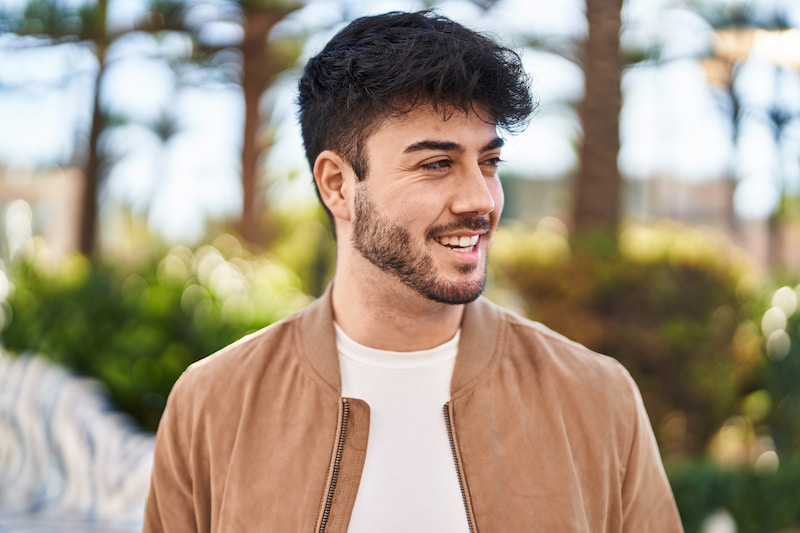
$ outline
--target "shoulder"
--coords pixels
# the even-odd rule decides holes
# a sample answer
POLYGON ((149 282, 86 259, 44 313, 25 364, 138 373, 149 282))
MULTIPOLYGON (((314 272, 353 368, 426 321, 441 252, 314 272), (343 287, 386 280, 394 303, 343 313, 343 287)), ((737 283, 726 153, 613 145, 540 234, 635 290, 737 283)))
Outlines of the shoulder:
POLYGON ((524 317, 512 311, 490 304, 496 309, 499 317, 499 325, 498 351, 503 353, 501 359, 505 358, 520 371, 528 371, 535 375, 537 380, 551 381, 563 391, 573 391, 582 395, 594 395, 616 399, 616 403, 626 396, 629 403, 634 403, 639 391, 629 373, 620 362, 613 358, 596 352, 554 331, 543 324, 524 317))
POLYGON ((290 365, 292 360, 297 361, 298 344, 297 323, 302 311, 253 333, 190 365, 176 382, 170 395, 170 402, 194 403, 201 399, 205 402, 217 400, 233 395, 241 395, 251 388, 263 385, 265 376, 271 374, 270 370, 276 367, 290 365))
POLYGON ((271 358, 283 353, 280 349, 296 343, 296 325, 301 314, 297 313, 242 338, 190 366, 186 371, 199 376, 215 375, 221 372, 233 372, 238 371, 243 374, 251 374, 257 367, 269 363, 271 358))
POLYGON ((590 427, 605 434, 619 446, 620 455, 624 456, 635 435, 647 427, 647 415, 637 386, 627 369, 616 359, 593 351, 539 323, 501 309, 501 322, 498 348, 501 353, 498 358, 499 377, 509 386, 517 387, 522 398, 529 394, 539 404, 559 414, 567 428, 590 427))
POLYGON ((507 344, 507 348, 514 356, 528 359, 540 369, 567 372, 577 378, 611 378, 626 381, 631 379, 630 375, 620 362, 613 358, 596 352, 560 334, 541 323, 524 317, 514 312, 496 306, 506 333, 504 340, 507 344))

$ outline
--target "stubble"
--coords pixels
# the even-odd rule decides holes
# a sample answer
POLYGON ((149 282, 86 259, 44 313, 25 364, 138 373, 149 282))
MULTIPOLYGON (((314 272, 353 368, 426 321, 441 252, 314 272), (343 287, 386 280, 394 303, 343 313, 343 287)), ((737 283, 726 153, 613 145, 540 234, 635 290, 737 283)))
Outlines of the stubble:
MULTIPOLYGON (((458 305, 471 302, 478 298, 482 292, 485 284, 485 267, 479 279, 452 282, 444 279, 437 272, 433 259, 425 245, 415 246, 408 230, 385 219, 377 211, 363 188, 359 187, 356 191, 355 200, 355 220, 352 241, 355 248, 371 263, 386 272, 396 276, 406 285, 428 299, 442 303, 458 305)), ((460 229, 488 231, 490 224, 483 216, 456 221, 444 227, 430 228, 426 237, 426 242, 431 242, 433 235, 442 234, 460 229)), ((458 267, 464 275, 473 272, 478 266, 466 264, 458 267)))

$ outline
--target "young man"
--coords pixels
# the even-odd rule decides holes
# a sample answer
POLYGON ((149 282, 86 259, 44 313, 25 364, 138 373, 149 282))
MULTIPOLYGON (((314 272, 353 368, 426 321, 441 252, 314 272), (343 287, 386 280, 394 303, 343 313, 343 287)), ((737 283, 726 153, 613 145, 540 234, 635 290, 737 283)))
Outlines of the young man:
POLYGON ((504 204, 497 170, 503 141, 497 129, 510 131, 524 124, 533 107, 527 79, 517 54, 445 18, 424 11, 359 18, 341 31, 308 65, 300 82, 300 122, 318 193, 333 223, 337 244, 336 274, 324 296, 304 311, 247 338, 190 367, 174 387, 158 433, 154 468, 144 531, 410 532, 535 531, 678 532, 682 528, 638 390, 622 366, 481 299, 488 249, 504 204))

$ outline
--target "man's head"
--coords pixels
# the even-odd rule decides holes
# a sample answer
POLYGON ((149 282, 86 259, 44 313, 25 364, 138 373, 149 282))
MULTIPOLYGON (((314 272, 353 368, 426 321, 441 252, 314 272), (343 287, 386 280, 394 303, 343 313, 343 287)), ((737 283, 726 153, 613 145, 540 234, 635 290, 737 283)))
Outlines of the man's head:
POLYGON ((401 116, 421 106, 431 106, 444 116, 457 112, 474 113, 480 110, 484 120, 508 131, 513 131, 525 125, 533 107, 527 76, 516 53, 488 38, 442 16, 425 11, 413 13, 395 12, 357 19, 336 34, 323 50, 309 61, 299 84, 299 115, 307 158, 312 168, 318 155, 324 150, 333 150, 349 163, 359 180, 367 178, 368 164, 363 149, 366 140, 386 117, 401 116))
POLYGON ((317 192, 341 240, 337 253, 337 277, 386 288, 390 298, 407 289, 436 302, 459 304, 475 300, 484 287, 487 252, 502 210, 503 192, 496 172, 503 140, 496 130, 513 131, 525 125, 533 107, 527 76, 516 53, 448 19, 427 11, 416 13, 394 13, 358 19, 339 32, 318 55, 310 60, 299 85, 300 118, 307 156, 313 170, 317 192))

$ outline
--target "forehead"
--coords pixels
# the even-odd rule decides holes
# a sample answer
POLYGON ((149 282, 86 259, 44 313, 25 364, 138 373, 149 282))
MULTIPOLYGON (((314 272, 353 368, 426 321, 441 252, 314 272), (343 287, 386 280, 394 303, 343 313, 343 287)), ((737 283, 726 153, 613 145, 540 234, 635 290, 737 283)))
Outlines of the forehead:
POLYGON ((497 127, 483 116, 487 115, 479 109, 466 112, 462 110, 435 108, 430 104, 416 107, 405 113, 383 117, 366 140, 366 146, 388 143, 402 151, 404 147, 419 141, 430 140, 456 142, 468 148, 474 145, 482 147, 488 142, 498 138, 497 127))

